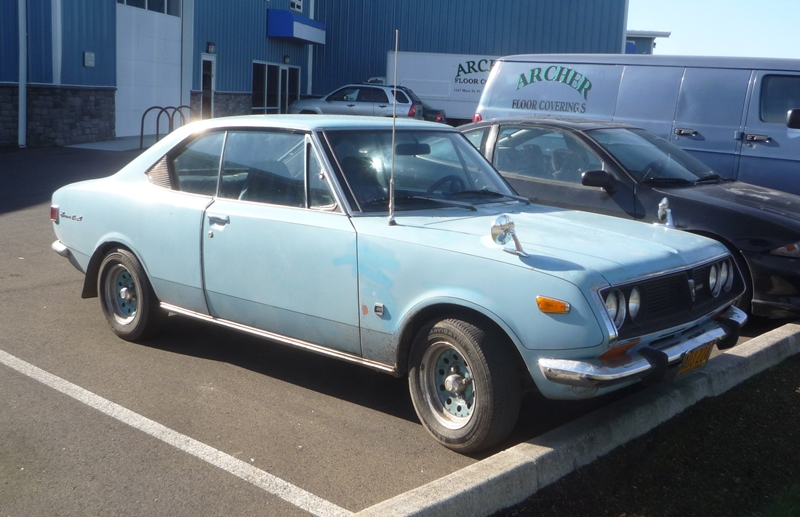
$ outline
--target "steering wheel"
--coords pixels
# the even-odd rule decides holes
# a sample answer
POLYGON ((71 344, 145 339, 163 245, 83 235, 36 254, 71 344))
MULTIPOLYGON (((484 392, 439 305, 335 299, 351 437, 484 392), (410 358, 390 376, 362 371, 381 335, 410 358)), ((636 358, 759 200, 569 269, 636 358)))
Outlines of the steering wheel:
POLYGON ((659 159, 651 162, 646 166, 644 167, 641 181, 645 181, 651 177, 655 177, 659 175, 663 170, 666 165, 664 160, 659 159))
POLYGON ((463 179, 456 175, 448 175, 441 178, 436 181, 427 189, 426 194, 431 194, 435 191, 440 189, 444 185, 450 183, 452 187, 458 187, 449 189, 450 194, 451 193, 460 191, 465 190, 466 185, 463 179))

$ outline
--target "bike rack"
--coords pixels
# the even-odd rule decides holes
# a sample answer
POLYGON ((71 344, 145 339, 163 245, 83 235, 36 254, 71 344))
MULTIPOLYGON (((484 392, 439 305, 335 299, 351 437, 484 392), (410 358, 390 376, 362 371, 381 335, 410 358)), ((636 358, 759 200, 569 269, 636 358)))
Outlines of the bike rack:
POLYGON ((168 106, 164 107, 160 106, 153 106, 147 109, 142 116, 140 128, 140 149, 143 149, 143 143, 145 119, 148 113, 154 110, 158 110, 158 114, 156 120, 156 141, 160 140, 160 119, 163 114, 167 115, 169 121, 168 132, 172 132, 175 127, 175 121, 176 115, 180 115, 180 125, 185 124, 186 118, 182 110, 187 108, 192 116, 196 116, 196 114, 192 108, 186 105, 182 105, 177 107, 173 106, 168 106))

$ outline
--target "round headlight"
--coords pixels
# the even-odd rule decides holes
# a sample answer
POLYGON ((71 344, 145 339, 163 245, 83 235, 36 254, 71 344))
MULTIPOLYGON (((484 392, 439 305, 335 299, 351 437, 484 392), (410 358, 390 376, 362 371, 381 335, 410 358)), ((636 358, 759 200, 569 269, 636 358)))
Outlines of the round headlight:
POLYGON ((716 297, 719 293, 719 289, 720 285, 718 282, 718 272, 719 274, 718 266, 715 264, 710 267, 709 273, 709 277, 708 282, 709 290, 712 295, 716 297))
POLYGON ((720 291, 726 286, 729 280, 730 274, 730 268, 727 260, 720 263, 720 268, 718 282, 719 287, 720 291))
POLYGON ((610 318, 613 322, 616 328, 619 329, 625 319, 626 313, 626 305, 624 295, 617 289, 613 289, 608 295, 605 302, 606 308, 610 318))
POLYGON ((723 288, 725 291, 729 291, 732 287, 734 282, 735 273, 733 272, 735 271, 732 263, 729 259, 724 262, 728 267, 728 276, 723 288))
POLYGON ((628 312, 632 321, 636 318, 640 310, 641 306, 641 297, 640 292, 638 288, 634 287, 630 294, 628 301, 628 312))

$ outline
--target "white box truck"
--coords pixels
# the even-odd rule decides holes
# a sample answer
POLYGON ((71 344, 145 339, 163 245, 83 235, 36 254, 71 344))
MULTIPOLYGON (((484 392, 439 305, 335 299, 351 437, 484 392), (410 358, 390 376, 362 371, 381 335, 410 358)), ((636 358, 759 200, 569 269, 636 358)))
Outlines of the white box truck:
MULTIPOLYGON (((463 54, 404 52, 397 52, 397 84, 408 87, 429 106, 445 110, 449 122, 454 125, 471 121, 479 102, 483 88, 488 78, 490 70, 498 56, 463 54)), ((387 54, 386 84, 395 84, 395 52, 390 50, 387 54)))

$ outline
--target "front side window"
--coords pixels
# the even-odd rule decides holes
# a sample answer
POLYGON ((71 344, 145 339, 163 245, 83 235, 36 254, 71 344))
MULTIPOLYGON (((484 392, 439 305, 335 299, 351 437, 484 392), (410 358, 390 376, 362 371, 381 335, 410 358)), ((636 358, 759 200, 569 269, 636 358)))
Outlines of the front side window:
POLYGON ((760 117, 763 122, 782 124, 786 125, 787 119, 787 111, 794 109, 800 109, 800 76, 788 76, 770 75, 764 77, 761 90, 760 117))
POLYGON ((588 131, 592 138, 620 162, 634 178, 643 183, 681 184, 694 183, 700 179, 718 177, 709 167, 673 144, 645 130, 621 128, 617 129, 600 129, 588 131))
POLYGON ((345 87, 331 94, 328 98, 328 100, 333 101, 348 101, 353 102, 357 100, 359 92, 359 88, 355 87, 345 87))
POLYGON ((226 141, 219 192, 220 197, 292 207, 305 207, 305 170, 304 148, 305 138, 303 134, 283 132, 251 131, 230 131, 226 141))
POLYGON ((445 131, 400 130, 396 131, 394 153, 392 147, 392 130, 337 130, 325 132, 325 136, 333 152, 334 158, 342 173, 343 188, 349 189, 356 204, 355 209, 364 212, 388 212, 390 180, 394 176, 395 194, 395 209, 399 211, 473 205, 506 200, 515 193, 475 149, 459 134, 445 131))
POLYGON ((493 164, 501 172, 530 177, 580 184, 583 171, 603 169, 603 163, 586 145, 574 136, 565 132, 548 128, 509 125, 501 127, 493 157, 493 164))
POLYGON ((225 132, 214 132, 206 134, 194 139, 180 148, 171 158, 172 166, 177 182, 177 189, 186 192, 211 196, 215 195, 221 155, 225 132))

